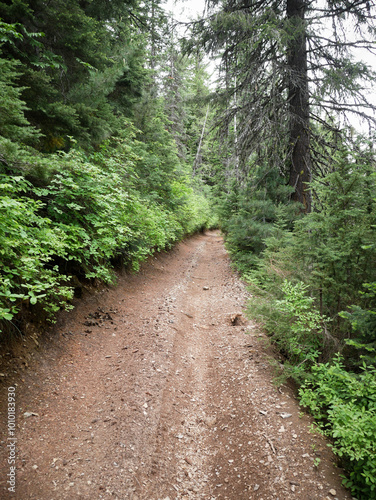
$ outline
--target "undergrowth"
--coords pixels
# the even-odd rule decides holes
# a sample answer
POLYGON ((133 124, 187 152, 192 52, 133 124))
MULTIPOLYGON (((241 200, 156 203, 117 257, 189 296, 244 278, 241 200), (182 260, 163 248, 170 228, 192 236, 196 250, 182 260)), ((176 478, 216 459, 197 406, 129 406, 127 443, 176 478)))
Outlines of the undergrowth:
POLYGON ((169 193, 165 200, 149 185, 146 193, 141 190, 138 180, 139 165, 147 161, 147 151, 144 157, 134 153, 131 138, 111 148, 107 144, 97 153, 88 154, 78 149, 47 155, 17 145, 6 139, 0 139, 0 327, 10 331, 26 310, 42 312, 52 322, 60 308, 69 308, 73 293, 73 282, 79 279, 98 280, 109 284, 115 280, 114 266, 117 262, 138 271, 141 262, 154 252, 170 247, 182 237, 211 225, 210 207, 206 196, 192 185, 186 176, 173 174, 170 185, 163 184, 163 193, 169 193))
POLYGON ((274 210, 264 211, 258 215, 250 198, 245 205, 241 196, 232 205, 223 228, 226 232, 227 246, 238 268, 248 282, 252 297, 248 305, 248 315, 258 321, 282 355, 284 367, 278 378, 280 382, 292 377, 300 386, 301 404, 312 412, 323 432, 332 442, 332 447, 346 471, 344 483, 358 500, 376 499, 376 328, 376 271, 374 264, 376 257, 376 211, 375 207, 376 193, 373 153, 366 144, 353 151, 339 148, 337 156, 332 159, 333 170, 310 185, 315 195, 315 209, 307 215, 295 217, 293 224, 287 215, 291 207, 284 208, 274 200, 274 210), (255 230, 255 222, 262 227, 262 216, 265 228, 255 230), (249 239, 251 229, 256 242, 249 239))

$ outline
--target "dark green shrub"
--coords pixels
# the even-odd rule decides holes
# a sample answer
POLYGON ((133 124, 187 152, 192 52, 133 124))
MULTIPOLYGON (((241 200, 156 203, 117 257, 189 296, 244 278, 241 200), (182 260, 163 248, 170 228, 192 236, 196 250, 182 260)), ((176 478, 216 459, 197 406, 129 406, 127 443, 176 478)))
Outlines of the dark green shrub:
POLYGON ((312 380, 300 388, 301 404, 308 407, 319 423, 325 435, 334 439, 333 451, 341 458, 341 462, 348 472, 348 477, 344 478, 344 483, 358 500, 376 499, 376 370, 365 365, 359 375, 346 371, 342 355, 336 355, 331 363, 315 365, 312 369, 312 380))

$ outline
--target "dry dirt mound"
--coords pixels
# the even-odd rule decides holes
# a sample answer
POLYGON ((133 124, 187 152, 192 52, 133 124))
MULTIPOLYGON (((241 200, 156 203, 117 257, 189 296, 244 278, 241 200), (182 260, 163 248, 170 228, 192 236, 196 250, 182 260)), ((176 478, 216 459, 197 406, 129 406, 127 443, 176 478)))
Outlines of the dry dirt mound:
POLYGON ((6 430, 5 390, 7 386, 16 386, 17 418, 16 435, 17 466, 15 495, 7 491, 7 433, 2 434, 1 498, 51 500, 70 499, 143 499, 147 500, 200 499, 351 499, 340 485, 339 471, 332 463, 334 459, 322 438, 309 432, 310 418, 302 415, 291 390, 275 388, 263 348, 263 335, 241 315, 248 295, 245 288, 231 269, 219 232, 209 232, 183 242, 172 251, 150 259, 137 276, 122 275, 118 286, 82 300, 72 313, 64 315, 52 333, 52 341, 38 349, 21 373, 8 373, 2 393, 2 431, 6 430))

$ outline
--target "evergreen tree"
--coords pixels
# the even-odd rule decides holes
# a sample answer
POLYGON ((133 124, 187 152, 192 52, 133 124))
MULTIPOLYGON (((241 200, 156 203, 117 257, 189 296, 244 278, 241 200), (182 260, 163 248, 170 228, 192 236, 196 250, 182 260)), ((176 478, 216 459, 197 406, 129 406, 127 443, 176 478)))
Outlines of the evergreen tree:
POLYGON ((21 99, 21 93, 23 89, 17 86, 17 80, 19 74, 17 61, 10 61, 2 58, 1 47, 5 42, 13 44, 15 39, 21 37, 17 30, 15 25, 11 25, 0 21, 0 94, 2 98, 0 104, 0 135, 5 137, 23 142, 27 142, 36 138, 36 131, 30 125, 25 116, 25 112, 27 109, 25 102, 21 99))
POLYGON ((163 91, 165 102, 166 113, 170 123, 169 127, 175 140, 178 149, 179 157, 185 162, 187 154, 186 141, 186 114, 185 103, 186 93, 187 61, 180 55, 178 50, 174 46, 173 38, 166 54, 167 58, 163 86, 163 91))
POLYGON ((222 82, 218 93, 223 111, 220 116, 223 137, 227 135, 231 124, 238 123, 236 142, 239 151, 240 167, 245 168, 250 153, 269 146, 271 137, 275 139, 278 149, 271 157, 276 160, 275 165, 294 189, 293 199, 301 202, 306 212, 310 211, 311 203, 307 183, 318 170, 312 155, 313 145, 317 139, 312 132, 315 121, 324 124, 328 130, 333 130, 333 116, 349 112, 372 119, 368 112, 374 109, 374 105, 366 100, 361 82, 363 78, 374 80, 374 74, 366 64, 353 61, 350 48, 365 47, 372 51, 372 34, 375 28, 375 5, 372 1, 346 2, 329 1, 322 8, 318 3, 305 0, 269 0, 265 1, 247 0, 209 0, 212 14, 194 24, 191 45, 192 51, 198 42, 213 54, 220 55, 222 82), (345 23, 350 23, 356 36, 355 41, 346 36, 345 23))
MULTIPOLYGON (((87 146, 98 144, 110 135, 116 133, 122 125, 122 112, 126 110, 129 117, 131 103, 140 96, 140 91, 146 80, 146 74, 143 66, 146 40, 139 27, 143 22, 144 13, 138 2, 131 0, 125 2, 115 1, 110 3, 101 1, 85 2, 74 0, 67 5, 66 0, 54 0, 50 2, 14 0, 0 3, 0 16, 5 21, 16 25, 21 35, 26 32, 29 36, 21 36, 12 44, 8 43, 2 48, 5 59, 19 62, 19 86, 23 88, 22 95, 28 108, 26 118, 41 131, 45 138, 41 144, 42 149, 49 151, 61 148, 68 144, 67 136, 72 135, 87 146)), ((145 22, 144 31, 148 29, 145 22)))
POLYGON ((213 121, 213 110, 210 104, 210 90, 208 86, 209 78, 207 70, 207 63, 205 63, 203 54, 198 51, 190 57, 188 69, 188 92, 186 97, 187 115, 187 127, 188 147, 191 155, 190 160, 192 164, 194 176, 198 173, 206 178, 206 182, 209 182, 211 167, 214 167, 212 154, 214 149, 217 145, 211 132, 213 121))

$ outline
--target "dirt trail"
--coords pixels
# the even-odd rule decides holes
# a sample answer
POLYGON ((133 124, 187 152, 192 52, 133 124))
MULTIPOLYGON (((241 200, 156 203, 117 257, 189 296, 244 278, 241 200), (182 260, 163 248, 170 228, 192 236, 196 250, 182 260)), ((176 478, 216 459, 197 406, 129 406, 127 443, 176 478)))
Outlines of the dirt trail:
MULTIPOLYGON (((118 286, 82 300, 73 312, 64 315, 54 330, 51 341, 37 350, 27 369, 7 376, 2 396, 2 402, 6 386, 17 384, 17 461, 16 494, 7 493, 6 434, 2 434, 1 498, 52 500, 69 499, 128 499, 132 500, 215 499, 351 499, 350 495, 340 486, 339 470, 332 465, 333 457, 322 438, 309 432, 310 418, 300 415, 300 409, 289 388, 276 389, 272 383, 272 375, 265 356, 261 334, 256 327, 237 314, 244 310, 247 294, 244 286, 232 271, 219 232, 209 232, 180 243, 173 251, 151 258, 138 275, 121 277, 118 286), (322 461, 317 467, 313 464, 318 458, 322 461)), ((5 429, 5 408, 2 403, 2 429, 5 429)))

